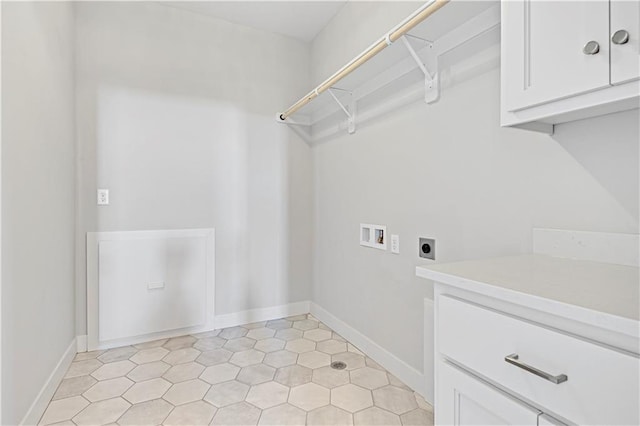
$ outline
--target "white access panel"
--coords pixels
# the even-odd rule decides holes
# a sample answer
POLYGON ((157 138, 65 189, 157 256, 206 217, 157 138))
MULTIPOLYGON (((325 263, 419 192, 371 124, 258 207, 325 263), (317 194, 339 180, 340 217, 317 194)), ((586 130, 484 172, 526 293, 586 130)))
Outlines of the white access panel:
POLYGON ((640 1, 632 0, 611 0, 610 8, 611 34, 612 39, 611 46, 611 82, 613 85, 640 78, 640 1), (618 31, 626 31, 629 36, 628 41, 623 44, 617 44, 613 42, 613 34, 618 31))
POLYGON ((148 340, 165 335, 178 334, 182 331, 213 329, 214 289, 214 244, 213 229, 203 230, 185 230, 94 233, 88 236, 88 256, 92 261, 88 263, 89 283, 88 294, 89 350, 148 340))

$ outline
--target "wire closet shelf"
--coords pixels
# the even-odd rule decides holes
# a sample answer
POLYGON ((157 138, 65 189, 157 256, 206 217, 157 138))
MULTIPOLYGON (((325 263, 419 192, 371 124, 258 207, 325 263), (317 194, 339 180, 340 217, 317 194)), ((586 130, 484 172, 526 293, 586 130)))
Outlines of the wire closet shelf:
POLYGON ((484 46, 499 42, 500 0, 475 1, 455 0, 429 0, 349 62, 288 108, 277 115, 277 121, 287 124, 308 142, 317 142, 344 130, 355 133, 357 123, 362 123, 422 97, 428 104, 439 100, 440 84, 438 61, 441 56, 459 46, 481 38, 484 46))

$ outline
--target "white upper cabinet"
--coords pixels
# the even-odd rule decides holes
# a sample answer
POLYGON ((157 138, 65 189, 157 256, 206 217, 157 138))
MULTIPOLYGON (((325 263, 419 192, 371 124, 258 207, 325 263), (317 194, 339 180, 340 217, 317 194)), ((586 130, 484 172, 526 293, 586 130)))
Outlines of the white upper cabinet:
POLYGON ((506 70, 507 110, 512 111, 607 86, 609 82, 609 52, 608 39, 609 25, 606 17, 609 11, 609 3, 604 1, 545 1, 525 0, 503 2, 503 24, 506 37, 502 38, 504 52, 507 57, 506 70), (583 51, 588 42, 593 50, 588 54, 583 51), (514 51, 520 53, 512 57, 514 51))
POLYGON ((610 10, 611 56, 611 83, 615 85, 639 78, 640 74, 640 2, 627 0, 612 0, 610 10))
POLYGON ((570 1, 511 0, 502 2, 501 33, 502 125, 527 127, 550 132, 554 124, 638 107, 640 87, 638 79, 640 75, 639 66, 640 0, 578 0, 570 1))

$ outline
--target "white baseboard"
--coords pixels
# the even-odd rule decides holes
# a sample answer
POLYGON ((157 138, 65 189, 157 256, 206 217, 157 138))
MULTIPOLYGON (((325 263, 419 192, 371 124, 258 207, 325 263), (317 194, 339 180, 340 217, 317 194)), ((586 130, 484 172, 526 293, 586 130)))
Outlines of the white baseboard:
POLYGON ((426 384, 423 373, 410 366, 357 330, 336 317, 320 306, 312 302, 310 305, 311 309, 311 314, 330 328, 342 336, 364 353, 421 395, 430 403, 434 401, 427 400, 426 389, 426 384))
POLYGON ((51 374, 46 381, 24 417, 19 425, 33 425, 37 424, 44 413, 50 401, 72 362, 77 352, 77 344, 75 337, 69 345, 51 374))
POLYGON ((303 301, 289 304, 255 309, 220 315, 216 315, 214 319, 215 329, 232 327, 240 325, 297 315, 305 314, 310 312, 310 301, 303 301))
POLYGON ((289 304, 237 312, 228 314, 218 315, 214 317, 214 326, 201 326, 182 329, 165 331, 127 338, 101 342, 95 347, 88 347, 87 335, 77 336, 77 352, 83 352, 90 350, 100 350, 129 345, 137 344, 159 339, 168 338, 208 331, 214 329, 224 328, 242 325, 254 322, 264 321, 297 315, 309 313, 310 301, 304 301, 289 304))
POLYGON ((99 342, 96 346, 89 345, 85 351, 103 350, 148 342, 156 340, 165 339, 209 331, 214 329, 214 326, 204 325, 179 329, 170 330, 146 334, 145 335, 129 337, 99 342))
POLYGON ((88 344, 87 335, 78 335, 80 336, 76 336, 77 346, 77 351, 78 353, 83 352, 87 352, 88 350, 88 344))

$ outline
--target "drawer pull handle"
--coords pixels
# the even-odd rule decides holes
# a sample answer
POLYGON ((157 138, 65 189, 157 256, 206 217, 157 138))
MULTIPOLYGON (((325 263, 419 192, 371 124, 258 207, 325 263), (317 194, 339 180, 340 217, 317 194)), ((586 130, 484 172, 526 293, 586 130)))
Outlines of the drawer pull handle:
POLYGON ((531 366, 524 363, 519 360, 519 355, 514 353, 505 357, 504 359, 506 362, 538 376, 547 380, 555 384, 559 384, 567 381, 569 379, 565 374, 555 375, 550 374, 531 366))

